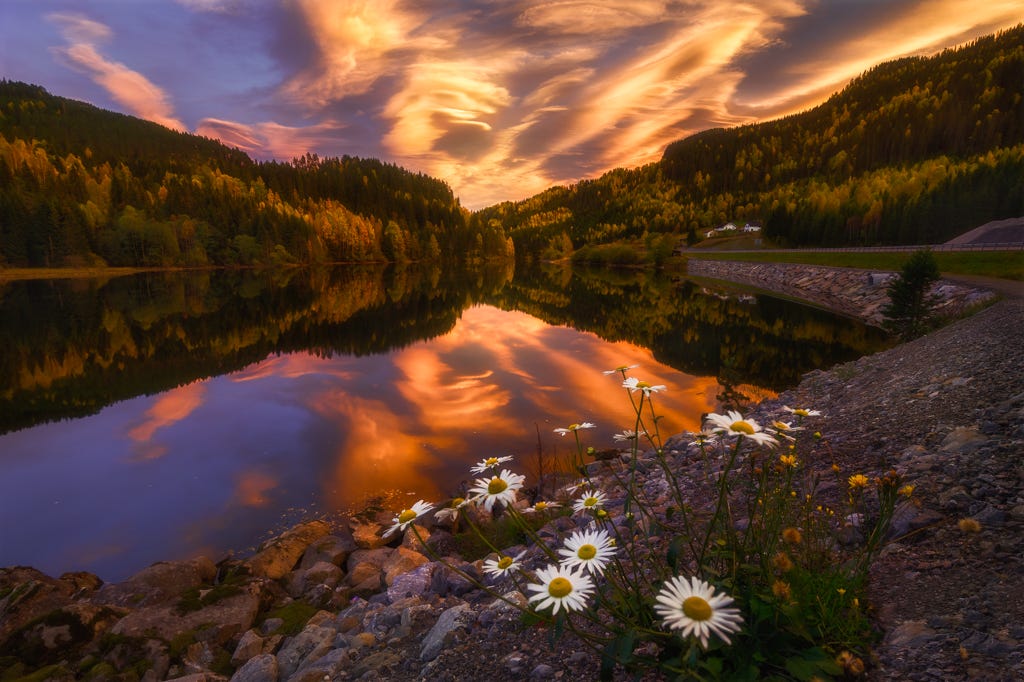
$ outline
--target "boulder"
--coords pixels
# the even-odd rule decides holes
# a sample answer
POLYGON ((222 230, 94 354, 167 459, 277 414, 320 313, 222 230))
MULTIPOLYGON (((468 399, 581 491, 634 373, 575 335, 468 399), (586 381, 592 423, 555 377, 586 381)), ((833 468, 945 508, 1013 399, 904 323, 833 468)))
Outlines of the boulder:
POLYGON ((281 578, 293 570, 309 546, 315 541, 329 533, 331 527, 325 521, 315 520, 300 524, 264 544, 258 552, 246 562, 252 574, 276 580, 281 578))
POLYGON ((398 547, 387 559, 382 566, 385 576, 385 584, 390 586, 398 576, 430 562, 429 558, 418 552, 402 547, 398 547))
POLYGON ((279 666, 276 657, 270 654, 262 654, 249 659, 246 663, 236 670, 230 682, 279 682, 279 666))
POLYGON ((435 567, 434 563, 426 563, 409 571, 394 577, 387 589, 388 601, 393 604, 398 601, 410 597, 420 597, 430 591, 435 567))
POLYGON ((338 566, 332 563, 321 561, 306 570, 303 577, 304 588, 304 592, 308 591, 314 587, 319 585, 323 585, 332 588, 336 587, 341 581, 343 577, 343 572, 338 566))
POLYGON ((469 604, 459 604, 444 611, 431 629, 422 640, 420 657, 421 661, 432 661, 438 656, 453 632, 458 628, 464 626, 466 620, 474 616, 472 608, 469 604))
POLYGON ((12 633, 44 615, 68 605, 75 591, 74 585, 68 582, 52 578, 33 568, 19 566, 0 569, 0 593, 5 595, 0 601, 0 644, 4 643, 12 633))
POLYGON ((376 549, 384 546, 392 538, 385 538, 381 535, 384 528, 381 524, 374 522, 367 522, 356 520, 351 521, 351 531, 354 542, 359 549, 376 549))
POLYGON ((167 562, 159 562, 143 569, 121 583, 104 585, 92 596, 91 601, 96 604, 133 608, 146 607, 178 599, 188 590, 210 582, 216 578, 217 570, 213 562, 204 556, 189 561, 167 562))
POLYGON ((240 639, 232 655, 231 660, 232 665, 239 666, 247 662, 251 659, 263 653, 265 644, 265 640, 255 630, 251 629, 245 632, 240 639))
POLYGON ((286 679, 299 670, 306 661, 315 661, 328 653, 332 648, 337 631, 330 627, 314 624, 308 624, 299 634, 287 641, 277 655, 280 676, 286 679))
POLYGON ((331 535, 325 536, 316 540, 307 548, 302 557, 299 568, 306 569, 320 562, 325 562, 340 566, 344 564, 350 554, 358 548, 351 530, 346 527, 336 531, 331 535))
POLYGON ((200 629, 204 630, 204 638, 211 639, 219 644, 226 644, 251 628, 259 609, 260 599, 251 585, 240 593, 225 597, 197 610, 183 613, 176 604, 165 604, 137 609, 117 622, 110 630, 113 634, 133 637, 156 636, 169 641, 180 635, 200 629))

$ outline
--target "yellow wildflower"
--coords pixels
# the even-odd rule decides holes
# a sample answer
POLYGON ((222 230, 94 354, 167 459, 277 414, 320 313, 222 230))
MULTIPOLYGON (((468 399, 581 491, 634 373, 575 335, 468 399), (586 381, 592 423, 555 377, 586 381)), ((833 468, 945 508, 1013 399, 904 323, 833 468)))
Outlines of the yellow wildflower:
POLYGON ((869 483, 868 477, 862 474, 856 474, 849 477, 848 481, 850 488, 855 489, 862 488, 866 487, 869 483))

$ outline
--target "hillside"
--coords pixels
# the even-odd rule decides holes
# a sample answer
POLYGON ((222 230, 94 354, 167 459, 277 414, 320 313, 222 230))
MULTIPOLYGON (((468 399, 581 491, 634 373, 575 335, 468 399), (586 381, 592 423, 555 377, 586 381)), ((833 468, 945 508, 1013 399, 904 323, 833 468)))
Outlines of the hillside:
POLYGON ((372 159, 303 157, 288 163, 254 161, 243 153, 203 137, 173 131, 156 124, 53 95, 38 86, 0 80, 0 266, 117 265, 156 266, 436 260, 458 254, 472 259, 507 254, 510 245, 500 232, 478 230, 445 182, 372 159))
POLYGON ((560 257, 584 246, 618 241, 647 242, 660 233, 696 241, 700 232, 724 223, 761 220, 765 236, 784 246, 821 245, 831 246, 939 243, 987 221, 1024 215, 1024 110, 1020 85, 1024 78, 1024 25, 930 57, 897 60, 871 69, 818 107, 780 120, 735 128, 704 131, 669 146, 660 162, 636 169, 616 169, 595 180, 550 189, 525 201, 503 203, 480 211, 481 221, 502 225, 514 239, 518 257, 560 257))

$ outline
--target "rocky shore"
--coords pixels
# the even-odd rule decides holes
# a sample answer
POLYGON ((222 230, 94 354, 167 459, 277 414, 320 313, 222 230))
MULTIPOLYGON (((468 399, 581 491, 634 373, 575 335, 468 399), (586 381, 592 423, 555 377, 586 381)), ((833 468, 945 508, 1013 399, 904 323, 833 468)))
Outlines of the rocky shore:
MULTIPOLYGON (((305 522, 268 543, 246 560, 157 563, 122 583, 106 586, 91 574, 75 573, 53 578, 24 567, 0 569, 0 671, 0 679, 67 680, 235 680, 240 681, 597 679, 597 655, 569 636, 552 645, 547 629, 525 626, 517 610, 480 589, 451 568, 482 579, 481 564, 456 557, 451 535, 438 526, 420 530, 444 563, 422 551, 412 532, 387 545, 381 535, 382 519, 366 519, 343 528, 320 521, 305 522)), ((895 467, 915 488, 915 496, 898 509, 891 540, 871 572, 871 609, 880 636, 866 678, 880 680, 1024 680, 1024 536, 1024 342, 1024 300, 1012 297, 915 341, 834 368, 807 374, 798 387, 758 406, 749 416, 762 422, 778 416, 783 404, 810 406, 825 413, 820 423, 842 468, 876 475, 895 467)), ((700 463, 682 435, 667 442, 668 455, 683 478, 700 463)), ((644 489, 656 500, 665 499, 665 484, 654 467, 644 467, 650 453, 640 459, 644 489)), ((551 538, 586 524, 583 517, 557 516, 539 532, 551 538)), ((535 567, 544 561, 535 548, 509 548, 535 567)), ((494 586, 514 602, 523 599, 511 583, 494 586)), ((594 463, 595 478, 611 463, 594 463)))

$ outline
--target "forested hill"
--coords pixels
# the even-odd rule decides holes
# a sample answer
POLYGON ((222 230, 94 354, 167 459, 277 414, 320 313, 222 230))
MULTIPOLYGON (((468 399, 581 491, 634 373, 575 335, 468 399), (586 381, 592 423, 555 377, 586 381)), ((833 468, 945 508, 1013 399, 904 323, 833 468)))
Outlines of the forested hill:
POLYGON ((511 243, 499 229, 480 228, 444 182, 376 160, 346 157, 322 159, 310 154, 289 163, 254 161, 244 153, 207 138, 173 131, 153 123, 50 94, 39 86, 0 80, 0 266, 48 266, 96 264, 154 266, 434 260, 458 256, 473 259, 510 255, 511 243))
POLYGON ((513 236, 518 255, 560 256, 586 245, 616 241, 656 241, 662 235, 687 236, 692 243, 707 230, 727 222, 762 221, 765 235, 781 245, 854 245, 938 243, 992 219, 1024 216, 1024 25, 927 58, 907 58, 883 64, 863 74, 823 104, 805 112, 767 123, 706 131, 669 145, 661 161, 638 169, 612 171, 598 179, 551 189, 526 201, 500 204, 481 211, 480 218, 503 226, 513 236))

